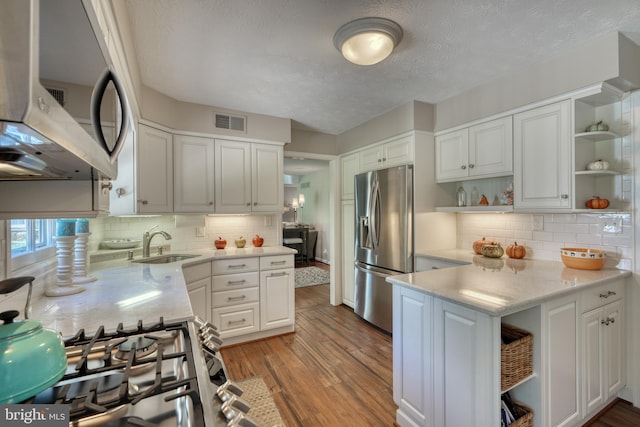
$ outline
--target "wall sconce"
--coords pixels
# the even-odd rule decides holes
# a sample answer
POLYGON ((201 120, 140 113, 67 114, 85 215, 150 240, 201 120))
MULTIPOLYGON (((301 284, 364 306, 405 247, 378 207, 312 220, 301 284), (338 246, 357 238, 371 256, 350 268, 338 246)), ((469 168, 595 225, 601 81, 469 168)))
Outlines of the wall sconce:
POLYGON ((304 206, 305 202, 305 198, 304 194, 300 194, 298 198, 298 202, 301 209, 301 213, 300 211, 301 217, 301 222, 302 220, 303 212, 302 210, 304 206))
POLYGON ((297 210, 299 206, 299 204, 298 199, 294 198, 292 201, 291 206, 294 212, 294 223, 297 223, 297 210))
POLYGON ((389 56, 402 39, 403 35, 402 28, 395 22, 385 18, 371 17, 365 17, 348 22, 338 29, 334 36, 334 45, 343 55, 349 61, 358 65, 372 65, 380 62, 389 56))

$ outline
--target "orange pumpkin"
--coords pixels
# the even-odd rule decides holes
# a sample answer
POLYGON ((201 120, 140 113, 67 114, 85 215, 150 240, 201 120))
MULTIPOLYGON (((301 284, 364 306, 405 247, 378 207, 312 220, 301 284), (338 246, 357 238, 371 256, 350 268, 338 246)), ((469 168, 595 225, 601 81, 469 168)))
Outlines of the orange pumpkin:
POLYGON ((511 245, 507 246, 506 251, 507 255, 509 258, 520 259, 525 257, 526 255, 526 249, 523 245, 519 245, 515 241, 513 245, 511 245))
POLYGON ((610 203, 608 199, 601 198, 596 196, 595 196, 591 199, 590 199, 586 202, 586 206, 589 208, 594 209, 604 209, 608 207, 610 203))

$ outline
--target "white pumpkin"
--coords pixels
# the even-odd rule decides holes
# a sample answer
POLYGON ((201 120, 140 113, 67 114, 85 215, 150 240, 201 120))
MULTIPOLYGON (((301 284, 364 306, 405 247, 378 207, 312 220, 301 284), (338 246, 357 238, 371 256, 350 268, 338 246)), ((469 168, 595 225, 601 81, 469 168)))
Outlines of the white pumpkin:
POLYGON ((587 166, 588 171, 589 170, 608 170, 609 168, 609 163, 606 161, 602 160, 598 160, 596 161, 590 162, 587 166))

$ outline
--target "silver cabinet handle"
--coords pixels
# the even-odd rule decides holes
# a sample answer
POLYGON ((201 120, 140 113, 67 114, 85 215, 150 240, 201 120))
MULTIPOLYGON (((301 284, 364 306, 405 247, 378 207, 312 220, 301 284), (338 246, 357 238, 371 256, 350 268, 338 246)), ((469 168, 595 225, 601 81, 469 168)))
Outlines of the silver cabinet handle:
POLYGON ((282 260, 284 261, 271 261, 271 265, 281 265, 286 264, 286 260, 282 260))
POLYGON ((241 264, 237 265, 230 265, 229 264, 228 269, 233 269, 242 268, 246 267, 246 264, 241 264))
POLYGON ((476 166, 473 164, 469 164, 469 168, 472 169, 476 166))
POLYGON ((462 170, 466 170, 467 166, 466 165, 462 165, 461 168, 462 170))
POLYGON ((256 206, 259 204, 256 202, 254 202, 253 205, 256 206))
POLYGON ((246 283, 246 280, 238 280, 234 281, 227 281, 228 285, 240 285, 246 283))
POLYGON ((567 199, 569 198, 568 194, 562 194, 561 197, 563 199, 567 199))
POLYGON ((234 297, 228 297, 228 302, 236 301, 241 300, 242 300, 246 299, 246 295, 240 295, 242 296, 234 297))
POLYGON ((602 293, 598 296, 601 298, 603 298, 605 299, 611 296, 615 296, 616 294, 617 293, 613 291, 609 291, 605 294, 606 293, 602 293))
POLYGON ((270 277, 274 277, 285 276, 289 274, 286 272, 282 272, 280 273, 273 273, 268 276, 270 277))
POLYGON ((108 189, 109 191, 113 189, 113 185, 112 182, 110 182, 107 184, 102 183, 101 186, 102 189, 108 189))
POLYGON ((242 324, 246 322, 246 320, 247 319, 243 318, 242 319, 234 321, 228 321, 227 324, 229 325, 242 324))

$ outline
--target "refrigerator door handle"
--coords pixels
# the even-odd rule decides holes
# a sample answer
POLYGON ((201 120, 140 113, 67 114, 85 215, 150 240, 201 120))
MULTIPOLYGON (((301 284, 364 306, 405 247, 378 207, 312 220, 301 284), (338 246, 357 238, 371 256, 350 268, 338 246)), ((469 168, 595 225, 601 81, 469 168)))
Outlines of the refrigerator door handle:
POLYGON ((373 248, 376 252, 378 247, 379 241, 379 227, 378 212, 380 199, 379 188, 379 183, 377 179, 376 179, 373 184, 371 192, 370 221, 370 231, 372 238, 373 248))

